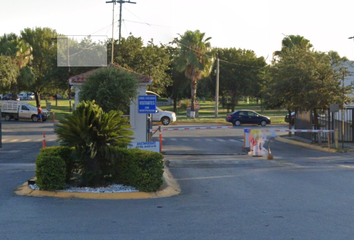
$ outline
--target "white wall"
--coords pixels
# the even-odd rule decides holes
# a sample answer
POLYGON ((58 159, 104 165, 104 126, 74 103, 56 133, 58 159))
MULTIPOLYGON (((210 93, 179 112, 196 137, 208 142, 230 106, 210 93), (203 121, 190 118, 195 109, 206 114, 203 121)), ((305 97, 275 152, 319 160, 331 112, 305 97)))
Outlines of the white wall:
MULTIPOLYGON (((147 140, 147 114, 144 114, 138 113, 138 96, 141 95, 146 95, 146 88, 148 84, 140 83, 137 90, 138 92, 136 98, 131 101, 130 106, 130 119, 131 129, 134 133, 132 142, 146 142, 147 140)), ((79 93, 81 89, 81 84, 74 85, 72 86, 75 90, 75 105, 73 109, 75 109, 77 105, 79 102, 79 93)))
POLYGON ((130 119, 131 129, 134 133, 132 142, 146 142, 147 140, 147 114, 143 114, 138 112, 139 111, 138 106, 138 96, 141 95, 146 95, 146 84, 139 84, 137 97, 131 101, 130 106, 130 119))

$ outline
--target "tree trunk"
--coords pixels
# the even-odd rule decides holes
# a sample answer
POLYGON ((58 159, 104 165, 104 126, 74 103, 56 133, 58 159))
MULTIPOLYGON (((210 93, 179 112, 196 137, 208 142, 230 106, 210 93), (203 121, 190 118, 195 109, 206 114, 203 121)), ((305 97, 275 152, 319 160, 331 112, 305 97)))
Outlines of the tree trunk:
POLYGON ((174 107, 174 112, 178 113, 177 112, 177 97, 175 96, 173 96, 173 107, 174 105, 173 109, 174 107))
MULTIPOLYGON (((288 109, 289 121, 289 131, 290 129, 291 131, 292 125, 292 120, 291 111, 292 110, 288 109)), ((292 133, 290 130, 288 136, 289 135, 290 136, 292 136, 292 133)))
POLYGON ((35 94, 36 106, 38 107, 40 104, 40 92, 35 91, 34 94, 35 94))
POLYGON ((196 96, 197 84, 197 80, 195 79, 193 79, 191 83, 191 105, 190 118, 195 118, 195 104, 194 106, 196 96))

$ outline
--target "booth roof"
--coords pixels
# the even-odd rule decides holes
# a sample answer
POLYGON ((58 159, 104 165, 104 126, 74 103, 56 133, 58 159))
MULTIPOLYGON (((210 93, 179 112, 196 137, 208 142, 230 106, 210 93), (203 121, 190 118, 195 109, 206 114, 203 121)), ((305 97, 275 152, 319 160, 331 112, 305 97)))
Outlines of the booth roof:
MULTIPOLYGON (((70 77, 68 80, 69 84, 82 84, 87 81, 87 79, 90 75, 96 71, 101 69, 105 67, 99 67, 101 68, 94 69, 84 73, 70 77)), ((113 67, 122 69, 123 70, 131 73, 137 76, 138 81, 142 83, 151 83, 152 81, 153 80, 149 77, 142 75, 138 74, 131 70, 129 70, 116 64, 114 64, 113 63, 113 67)), ((110 65, 106 67, 111 67, 112 65, 110 65)))

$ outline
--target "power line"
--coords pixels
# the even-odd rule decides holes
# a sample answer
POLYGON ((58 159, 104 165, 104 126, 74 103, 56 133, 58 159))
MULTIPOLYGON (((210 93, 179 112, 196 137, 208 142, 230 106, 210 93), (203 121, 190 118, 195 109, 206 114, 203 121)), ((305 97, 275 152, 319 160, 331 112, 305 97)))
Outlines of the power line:
POLYGON ((148 27, 152 27, 154 26, 168 28, 173 28, 169 26, 168 26, 153 24, 145 22, 141 22, 129 20, 123 20, 127 22, 142 24, 150 26, 148 27))
POLYGON ((121 34, 121 29, 122 11, 122 5, 123 3, 127 3, 136 4, 136 2, 132 2, 129 0, 128 1, 122 0, 114 0, 110 1, 106 1, 106 3, 113 3, 112 23, 112 47, 111 60, 111 64, 113 64, 113 60, 114 46, 114 7, 116 3, 119 3, 120 5, 119 24, 119 42, 120 44, 121 34))

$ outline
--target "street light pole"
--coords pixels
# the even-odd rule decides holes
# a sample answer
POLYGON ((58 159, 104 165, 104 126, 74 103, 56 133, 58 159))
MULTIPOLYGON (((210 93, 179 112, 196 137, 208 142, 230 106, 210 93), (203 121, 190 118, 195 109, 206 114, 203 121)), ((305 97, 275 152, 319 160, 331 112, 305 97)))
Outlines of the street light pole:
POLYGON ((218 116, 218 110, 219 94, 219 58, 217 58, 217 62, 216 77, 216 84, 215 101, 215 118, 219 117, 218 116))

